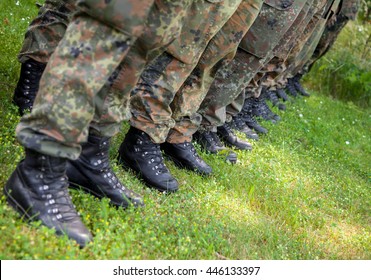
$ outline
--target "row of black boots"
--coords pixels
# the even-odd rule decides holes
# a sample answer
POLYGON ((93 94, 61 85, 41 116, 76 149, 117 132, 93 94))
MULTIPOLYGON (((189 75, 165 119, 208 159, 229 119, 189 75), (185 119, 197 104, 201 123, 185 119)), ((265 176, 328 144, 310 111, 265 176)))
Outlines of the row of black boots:
MULTIPOLYGON (((80 157, 75 161, 43 154, 26 148, 26 158, 20 162, 4 187, 4 193, 9 204, 28 220, 40 220, 46 227, 55 229, 57 234, 65 234, 83 247, 93 239, 92 235, 82 221, 72 202, 68 189, 77 188, 99 198, 108 198, 112 205, 123 208, 144 206, 143 198, 122 184, 111 167, 109 158, 110 138, 90 134, 87 143, 83 144, 80 157)), ((149 186, 162 192, 176 192, 179 187, 177 180, 171 174, 164 161, 164 155, 179 167, 194 171, 201 175, 208 175, 212 173, 212 169, 198 154, 192 142, 155 144, 146 133, 131 126, 118 151, 118 163, 126 169, 132 170, 149 186)), ((246 99, 242 112, 234 117, 233 121, 218 127, 216 131, 199 131, 194 134, 194 141, 198 143, 202 149, 212 154, 220 154, 225 155, 225 159, 232 163, 236 163, 237 155, 230 147, 241 150, 251 150, 252 146, 249 142, 238 138, 232 130, 236 129, 244 133, 250 139, 259 140, 258 134, 267 133, 266 129, 258 124, 256 118, 278 122, 280 118, 270 110, 265 100, 270 100, 274 106, 284 109, 278 98, 289 100, 285 92, 274 92, 264 91, 260 98, 246 99)), ((41 76, 45 68, 43 64, 30 60, 22 65, 20 78, 16 87, 13 101, 18 107, 21 115, 32 109, 32 105, 37 93, 41 76)), ((292 78, 292 87, 303 95, 299 80, 292 78)))

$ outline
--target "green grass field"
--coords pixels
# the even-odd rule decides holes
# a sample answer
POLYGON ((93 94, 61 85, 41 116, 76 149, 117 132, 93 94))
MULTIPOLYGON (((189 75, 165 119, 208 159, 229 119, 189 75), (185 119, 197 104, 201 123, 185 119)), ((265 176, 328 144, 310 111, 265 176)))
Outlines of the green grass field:
POLYGON ((124 210, 111 207, 106 199, 100 201, 80 191, 71 191, 73 200, 85 223, 94 234, 94 242, 82 250, 72 241, 64 237, 56 237, 53 231, 36 223, 26 224, 6 203, 1 189, 23 155, 23 149, 14 138, 14 130, 19 120, 16 107, 10 103, 20 67, 16 57, 29 22, 37 12, 33 0, 2 0, 0 4, 0 101, 0 230, 0 259, 235 259, 371 259, 371 112, 370 108, 359 107, 350 102, 335 100, 319 92, 312 92, 311 98, 298 98, 287 104, 287 112, 277 112, 282 118, 280 124, 262 123, 270 132, 259 141, 253 143, 253 152, 237 152, 239 159, 236 165, 227 164, 220 158, 201 152, 202 157, 212 166, 214 172, 211 177, 205 178, 177 168, 170 162, 166 163, 180 183, 180 191, 170 195, 165 195, 149 189, 131 173, 122 170, 116 162, 116 152, 128 128, 127 124, 123 125, 122 133, 113 138, 111 153, 114 169, 126 185, 144 196, 146 205, 143 209, 132 209, 124 210))

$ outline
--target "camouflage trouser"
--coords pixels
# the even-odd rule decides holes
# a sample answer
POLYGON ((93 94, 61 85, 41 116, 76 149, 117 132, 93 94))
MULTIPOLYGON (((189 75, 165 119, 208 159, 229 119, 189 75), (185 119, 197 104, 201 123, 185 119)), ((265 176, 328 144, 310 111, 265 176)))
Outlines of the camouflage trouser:
POLYGON ((38 16, 31 22, 25 35, 25 38, 20 52, 18 58, 21 63, 25 62, 30 58, 39 62, 46 64, 60 41, 64 35, 66 28, 72 17, 75 10, 76 12, 76 4, 77 0, 46 0, 44 5, 39 10, 38 16))
POLYGON ((341 31, 345 26, 349 20, 349 19, 341 14, 337 15, 336 20, 334 23, 330 21, 326 23, 326 26, 324 31, 312 56, 305 66, 304 65, 305 72, 309 72, 311 68, 314 63, 328 52, 328 51, 332 46, 336 40, 341 31))
POLYGON ((284 87, 288 78, 290 78, 294 76, 302 69, 305 64, 311 57, 316 47, 325 27, 326 22, 333 16, 337 9, 340 1, 338 0, 333 1, 329 0, 323 0, 318 3, 317 7, 316 12, 307 25, 303 31, 299 36, 297 43, 292 49, 289 54, 285 62, 286 69, 276 77, 274 81, 277 87, 279 86, 284 87))
MULTIPOLYGON (((195 1, 193 0, 155 0, 148 17, 144 32, 138 39, 130 50, 125 58, 112 75, 99 94, 107 96, 106 98, 111 99, 111 110, 115 110, 114 114, 108 114, 116 116, 116 123, 124 119, 129 119, 131 115, 130 110, 130 98, 127 98, 137 83, 140 76, 146 65, 160 54, 163 53, 167 46, 180 36, 181 29, 184 23, 185 16, 187 15, 189 6, 195 1)), ((98 119, 91 125, 97 128, 101 126, 100 130, 107 130, 105 119, 98 119), (102 125, 99 121, 103 121, 102 125)), ((118 131, 119 127, 110 126, 118 131)), ((103 111, 102 115, 109 113, 103 111)), ((106 109, 110 108, 106 106, 106 109)))
POLYGON ((169 130, 176 124, 172 116, 172 110, 170 106, 176 93, 181 87, 197 64, 208 43, 211 39, 227 21, 236 10, 242 0, 230 0, 218 1, 205 0, 203 1, 195 1, 190 7, 186 22, 179 38, 172 43, 161 56, 147 66, 140 79, 135 89, 131 100, 132 112, 131 125, 145 132, 157 143, 161 143, 165 141, 168 135, 169 130))
POLYGON ((325 55, 332 46, 338 36, 349 20, 354 20, 356 17, 359 8, 360 2, 359 0, 341 0, 340 10, 336 17, 335 21, 327 21, 325 29, 315 50, 312 56, 306 64, 303 69, 305 72, 309 72, 314 63, 324 55, 325 55))
POLYGON ((197 112, 198 108, 205 97, 213 81, 218 70, 229 63, 233 58, 240 42, 255 20, 260 10, 262 4, 262 0, 243 0, 237 10, 216 35, 210 41, 205 51, 202 55, 196 67, 181 88, 176 94, 171 106, 173 113, 173 118, 176 123, 173 129, 171 129, 166 141, 172 143, 178 143, 189 142, 192 140, 192 136, 197 130, 200 124, 202 118, 197 112))
MULTIPOLYGON (((263 86, 271 90, 275 90, 276 88, 285 86, 286 79, 277 79, 282 75, 287 72, 288 62, 291 53, 296 52, 302 48, 308 35, 305 35, 309 32, 313 32, 311 27, 314 18, 325 9, 328 0, 315 0, 313 1, 308 1, 302 11, 306 11, 296 19, 301 22, 296 22, 286 33, 273 52, 271 57, 267 59, 265 66, 259 70, 258 77, 254 77, 254 80, 259 80, 254 87, 247 87, 245 93, 245 98, 258 97, 263 86)), ((239 107, 244 106, 240 102, 239 107)), ((233 107, 237 107, 236 103, 233 107)))
MULTIPOLYGON (((120 105, 103 94, 98 94, 101 88, 123 59, 134 42, 142 33, 152 2, 147 0, 113 0, 109 2, 102 0, 80 0, 79 6, 85 13, 79 12, 73 19, 69 25, 64 36, 50 58, 41 80, 40 87, 32 112, 22 118, 17 128, 17 138, 26 147, 49 155, 74 159, 79 156, 81 149, 81 143, 86 141, 89 131, 89 126, 94 119, 104 120, 108 126, 107 130, 111 133, 110 125, 116 122, 115 107, 108 106, 112 104, 120 105)), ((107 135, 106 131, 101 131, 101 135, 107 135)))
MULTIPOLYGON (((303 33, 306 27, 318 9, 317 5, 322 0, 308 0, 296 19, 294 23, 282 38, 280 42, 272 53, 271 57, 267 59, 265 65, 259 72, 259 80, 257 88, 260 90, 264 86, 274 91, 277 84, 275 78, 286 70, 286 61, 290 52, 298 42, 299 35, 303 33)), ((256 89, 249 88, 246 92, 246 98, 259 96, 256 89)))
MULTIPOLYGON (((136 84, 147 62, 151 61, 155 57, 163 52, 166 46, 170 44, 175 38, 179 37, 182 25, 189 6, 194 0, 155 0, 149 13, 147 23, 143 33, 131 48, 124 60, 119 66, 102 89, 99 95, 106 95, 115 102, 110 106, 117 108, 116 111, 117 120, 130 117, 129 102, 127 98, 123 98, 118 96, 126 96, 133 88, 136 84), (115 107, 121 100, 124 103, 120 107, 115 107)), ((20 56, 24 61, 29 57, 41 62, 46 63, 61 39, 73 14, 77 9, 76 5, 77 0, 68 0, 48 1, 40 10, 39 16, 33 21, 27 33, 23 49, 27 49, 27 52, 23 51, 20 56)))
POLYGON ((249 84, 258 71, 263 67, 264 63, 279 42, 282 37, 293 23, 305 4, 306 0, 292 2, 284 1, 273 1, 269 0, 264 2, 261 10, 257 18, 250 29, 244 37, 234 58, 229 64, 221 69, 217 74, 205 98, 200 107, 199 112, 202 116, 202 122, 200 130, 216 130, 216 126, 223 124, 226 119, 226 106, 234 101, 249 84))

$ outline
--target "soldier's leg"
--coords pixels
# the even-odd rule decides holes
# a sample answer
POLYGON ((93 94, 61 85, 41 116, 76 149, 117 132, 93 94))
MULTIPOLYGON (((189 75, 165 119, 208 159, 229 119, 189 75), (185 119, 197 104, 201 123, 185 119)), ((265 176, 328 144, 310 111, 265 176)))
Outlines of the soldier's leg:
POLYGON ((306 1, 297 1, 288 6, 283 9, 264 4, 258 17, 242 41, 235 57, 231 63, 217 76, 199 110, 203 117, 200 131, 206 131, 215 130, 217 126, 224 125, 226 116, 223 112, 225 112, 225 107, 233 101, 250 83, 263 66, 266 60, 270 57, 272 52, 283 36, 293 23, 305 5, 306 1), (274 20, 275 24, 268 24, 274 20), (265 34, 266 36, 259 36, 259 34, 265 34))
MULTIPOLYGON (((159 145, 165 141, 170 128, 174 126, 174 122, 170 105, 176 93, 195 67, 203 51, 206 47, 209 41, 234 12, 241 0, 229 0, 224 2, 208 1, 197 1, 193 2, 189 9, 186 22, 182 30, 181 36, 176 40, 167 48, 165 53, 160 56, 146 67, 133 93, 131 103, 132 109, 131 128, 120 149, 120 156, 123 158, 122 163, 141 173, 147 183, 161 190, 167 189, 167 186, 160 180, 161 176, 148 176, 148 161, 138 162, 137 158, 140 152, 135 149, 133 141, 136 139, 141 142, 154 151, 158 151, 159 145)), ((163 163, 160 163, 161 173, 169 175, 163 163)))
POLYGON ((357 0, 355 1, 343 1, 339 12, 336 16, 335 20, 331 20, 327 21, 325 29, 314 51, 312 57, 308 61, 301 71, 296 75, 295 79, 296 83, 296 87, 304 96, 306 92, 302 85, 301 86, 300 80, 304 74, 310 71, 315 62, 327 53, 332 46, 336 40, 341 31, 345 26, 350 19, 355 17, 358 7, 357 0), (351 4, 349 8, 347 4, 351 4), (349 16, 347 12, 351 13, 349 16))
MULTIPOLYGON (((20 163, 6 184, 4 192, 9 202, 24 216, 40 220, 45 225, 56 230, 57 234, 65 234, 78 242, 80 246, 85 246, 93 238, 81 221, 68 195, 68 186, 66 174, 68 160, 73 160, 79 158, 82 142, 88 141, 95 151, 103 143, 102 135, 89 135, 89 126, 95 111, 95 107, 101 104, 97 93, 126 54, 128 50, 140 33, 150 5, 149 1, 129 0, 125 2, 120 1, 119 9, 111 9, 117 2, 86 0, 84 8, 88 14, 80 14, 70 24, 65 35, 51 57, 40 82, 40 88, 35 103, 35 109, 29 114, 24 116, 17 127, 17 138, 26 149, 26 159, 20 163), (93 14, 99 7, 100 15, 93 14)), ((94 177, 105 183, 103 193, 112 192, 111 199, 120 199, 120 205, 124 205, 129 199, 125 196, 128 192, 118 181, 115 175, 110 173, 108 162, 98 162, 93 154, 86 150, 82 155, 88 168, 99 167, 94 177), (104 177, 111 175, 112 183, 104 177)), ((100 152, 107 151, 103 147, 100 152)))
POLYGON ((39 85, 39 81, 49 59, 64 34, 68 24, 73 14, 76 10, 76 0, 46 0, 45 3, 39 10, 38 16, 31 22, 25 35, 24 41, 21 49, 18 58, 21 63, 21 67, 20 76, 16 88, 14 92, 13 101, 19 108, 21 116, 27 111, 32 109, 32 105, 36 95, 39 85))
MULTIPOLYGON (((175 144, 186 142, 191 142, 192 136, 197 130, 201 120, 201 116, 196 112, 209 89, 214 78, 218 70, 229 63, 234 56, 241 40, 255 20, 260 10, 262 4, 261 0, 256 1, 245 1, 241 3, 237 10, 228 21, 212 39, 208 45, 196 67, 181 88, 177 93, 171 106, 173 110, 173 117, 176 122, 175 126, 169 133, 167 140, 168 143, 175 144)), ((244 141, 239 140, 230 130, 228 133, 219 134, 226 144, 242 149, 251 149, 251 145, 244 141)), ((213 136, 218 137, 218 135, 213 136)))
MULTIPOLYGON (((174 41, 180 34, 188 8, 193 0, 155 0, 153 5, 149 13, 147 22, 143 33, 137 40, 126 56, 98 94, 106 97, 105 104, 101 109, 96 111, 95 117, 91 125, 100 131, 109 131, 113 129, 117 129, 116 124, 131 117, 129 108, 130 100, 126 98, 131 92, 135 86, 142 72, 147 64, 164 51, 166 47, 174 41), (112 123, 112 127, 107 124, 112 123)), ((108 134, 116 133, 113 131, 108 134)))
POLYGON ((132 107, 133 116, 131 120, 131 125, 139 129, 143 129, 157 143, 163 143, 167 137, 169 129, 174 126, 174 121, 172 118, 172 110, 170 106, 175 94, 180 88, 197 64, 200 57, 210 40, 224 24, 237 8, 240 1, 230 0, 222 4, 215 1, 208 1, 194 2, 190 8, 187 23, 185 24, 180 37, 167 48, 166 52, 150 64, 144 72, 134 92, 132 99, 132 107))
MULTIPOLYGON (((180 0, 176 1, 168 0, 156 0, 149 14, 149 17, 143 35, 139 37, 135 44, 108 82, 100 91, 98 95, 105 96, 105 103, 109 106, 103 106, 101 110, 97 110, 91 126, 100 131, 105 132, 110 134, 114 132, 109 130, 121 129, 116 125, 120 120, 128 118, 130 101, 127 97, 135 85, 146 64, 163 51, 165 47, 171 43, 179 35, 188 7, 192 2, 192 0, 180 0)), ((149 167, 146 174, 138 173, 146 183, 152 182, 151 187, 155 186, 163 191, 176 191, 178 187, 177 181, 171 176, 163 162, 161 151, 158 146, 151 146, 147 152, 148 146, 143 145, 139 148, 146 157, 139 157, 135 156, 133 159, 138 165, 142 159, 149 167), (151 178, 156 178, 155 183, 151 178), (158 148, 154 151, 152 148, 158 148)), ((119 154, 119 161, 122 165, 127 166, 126 162, 131 158, 122 155, 130 150, 130 145, 126 142, 120 147, 119 154)), ((135 142, 138 137, 131 137, 133 130, 132 128, 127 135, 128 140, 135 142)))
POLYGON ((317 8, 318 0, 308 0, 296 19, 290 28, 285 34, 273 52, 273 56, 274 55, 262 70, 265 74, 265 77, 268 84, 266 85, 271 99, 273 98, 275 103, 281 109, 285 109, 285 104, 280 103, 276 98, 282 98, 285 102, 289 99, 283 87, 284 79, 275 79, 280 75, 281 75, 287 67, 286 61, 290 53, 293 48, 297 43, 300 34, 304 32, 305 28, 313 16, 317 8))
POLYGON ((335 10, 337 10, 338 1, 317 0, 314 4, 314 7, 308 15, 309 22, 308 23, 300 34, 294 47, 290 51, 285 62, 287 66, 286 70, 276 78, 278 80, 287 79, 287 90, 291 95, 296 96, 299 94, 295 86, 295 80, 291 79, 297 74, 298 70, 302 69, 303 62, 308 60, 311 55, 310 54, 317 43, 323 31, 327 18, 333 15, 335 10))
POLYGON ((232 128, 237 130, 245 134, 247 138, 255 140, 259 140, 259 136, 253 129, 248 126, 241 113, 243 109, 244 104, 246 97, 245 90, 243 90, 232 103, 223 108, 221 108, 215 113, 219 115, 221 119, 225 117, 225 123, 229 123, 232 128))

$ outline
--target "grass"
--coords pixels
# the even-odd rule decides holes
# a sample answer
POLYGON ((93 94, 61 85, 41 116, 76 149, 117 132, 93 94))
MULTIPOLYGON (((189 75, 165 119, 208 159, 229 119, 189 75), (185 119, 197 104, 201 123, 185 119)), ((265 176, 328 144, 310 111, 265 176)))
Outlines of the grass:
MULTIPOLYGON (((289 103, 285 112, 276 112, 283 118, 279 124, 262 123, 269 129, 269 133, 253 144, 254 148, 252 152, 235 151, 240 159, 236 165, 227 164, 220 158, 201 152, 201 156, 211 165, 214 171, 212 176, 205 178, 177 168, 167 160, 168 167, 181 184, 180 191, 174 194, 166 195, 148 189, 131 173, 122 170, 115 161, 116 152, 128 128, 127 124, 123 124, 123 132, 113 138, 111 153, 114 170, 126 185, 144 196, 146 205, 143 209, 130 209, 124 210, 111 207, 106 199, 99 200, 80 191, 71 190, 72 197, 85 223, 94 235, 94 242, 82 250, 72 241, 64 237, 57 237, 52 230, 43 227, 38 223, 25 223, 6 203, 0 190, 0 259, 265 259, 371 259, 371 202, 370 161, 371 112, 369 108, 360 107, 349 101, 340 101, 313 90, 310 99, 298 98, 289 103)), ((19 120, 16 107, 10 102, 20 69, 16 56, 29 21, 37 12, 32 1, 15 5, 16 1, 1 1, 0 19, 4 24, 0 25, 1 58, 0 63, 0 186, 3 186, 23 156, 23 149, 14 138, 14 130, 19 120)))
POLYGON ((359 21, 350 21, 338 37, 333 47, 334 50, 325 55, 322 59, 315 64, 310 74, 306 78, 307 82, 312 88, 342 100, 347 101, 352 101, 357 105, 366 108, 370 106, 371 102, 371 25, 368 23, 363 24, 359 21))

